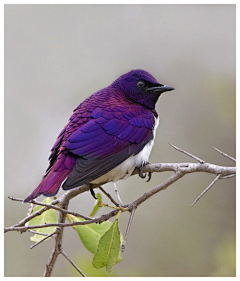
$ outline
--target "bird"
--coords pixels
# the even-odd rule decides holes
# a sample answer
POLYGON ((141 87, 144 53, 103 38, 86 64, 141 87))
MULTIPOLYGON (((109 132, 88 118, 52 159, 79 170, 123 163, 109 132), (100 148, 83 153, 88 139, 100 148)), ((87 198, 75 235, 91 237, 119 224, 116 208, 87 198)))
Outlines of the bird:
MULTIPOLYGON (((89 184, 91 193, 95 197, 93 186, 99 186, 109 182, 114 182, 129 177, 136 167, 140 171, 141 167, 149 163, 148 161, 154 142, 156 132, 159 122, 159 117, 155 107, 156 103, 161 95, 165 92, 174 90, 174 88, 160 83, 147 71, 139 69, 134 69, 122 75, 107 87, 98 91, 86 99, 75 108, 68 122, 58 136, 51 150, 49 158, 49 164, 40 184, 34 190, 23 202, 28 202, 42 195, 49 197, 55 196, 58 192, 60 187, 64 190, 68 190, 85 184, 89 184)), ((142 178, 143 174, 139 173, 142 178)))

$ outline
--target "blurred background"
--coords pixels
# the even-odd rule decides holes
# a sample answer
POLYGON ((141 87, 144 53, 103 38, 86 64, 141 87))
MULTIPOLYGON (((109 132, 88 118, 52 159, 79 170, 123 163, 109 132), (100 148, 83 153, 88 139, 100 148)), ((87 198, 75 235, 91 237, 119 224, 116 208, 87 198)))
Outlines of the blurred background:
MULTIPOLYGON (((235 5, 5 5, 5 215, 5 226, 11 226, 26 216, 29 205, 10 201, 6 196, 12 196, 24 199, 38 185, 45 171, 50 150, 58 134, 67 122, 74 108, 86 98, 98 90, 107 86, 123 73, 139 68, 149 71, 159 82, 175 87, 175 91, 163 95, 157 105, 160 121, 150 162, 194 162, 194 160, 174 150, 168 143, 173 144, 211 163, 228 166, 236 165, 214 150, 213 146, 235 157, 235 61, 236 57, 235 40, 235 5)), ((134 217, 123 258, 110 275, 104 270, 94 270, 91 265, 93 255, 84 248, 73 228, 65 229, 63 243, 65 251, 87 276, 234 276, 235 272, 235 178, 218 181, 213 187, 193 208, 189 206, 214 178, 213 174, 195 173, 186 176, 139 206, 134 217)), ((54 244, 52 239, 31 250, 30 233, 9 232, 5 234, 5 276, 42 276, 54 244)), ((117 184, 123 203, 129 203, 169 177, 170 173, 155 173, 148 184, 136 176, 117 184)), ((89 216, 95 202, 89 192, 71 200, 70 209, 89 216)), ((53 276, 78 276, 77 271, 60 255, 53 272, 53 276)), ((125 233, 129 215, 125 213, 120 216, 120 232, 125 233)), ((107 184, 105 189, 115 197, 113 184, 107 184)), ((98 215, 110 211, 102 208, 98 215)))

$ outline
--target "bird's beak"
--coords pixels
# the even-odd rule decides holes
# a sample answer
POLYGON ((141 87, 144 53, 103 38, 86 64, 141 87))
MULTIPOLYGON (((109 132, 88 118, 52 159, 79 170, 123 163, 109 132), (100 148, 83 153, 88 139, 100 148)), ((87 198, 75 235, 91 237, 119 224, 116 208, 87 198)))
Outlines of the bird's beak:
POLYGON ((152 87, 148 88, 147 91, 159 92, 162 93, 167 91, 171 91, 175 89, 174 88, 166 85, 158 85, 160 86, 152 87))

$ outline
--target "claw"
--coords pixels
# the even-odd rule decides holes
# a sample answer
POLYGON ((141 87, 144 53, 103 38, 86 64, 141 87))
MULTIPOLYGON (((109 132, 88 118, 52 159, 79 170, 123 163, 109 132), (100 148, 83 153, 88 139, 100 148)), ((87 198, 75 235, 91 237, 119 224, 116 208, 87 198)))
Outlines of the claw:
POLYGON ((143 179, 146 178, 146 173, 143 173, 141 168, 139 168, 139 177, 143 179))
POLYGON ((152 172, 144 173, 142 172, 142 168, 145 164, 146 165, 151 163, 147 162, 143 164, 139 169, 139 177, 141 177, 143 179, 147 178, 145 177, 148 176, 148 179, 145 181, 148 182, 151 180, 152 172))
POLYGON ((146 182, 149 182, 150 181, 152 176, 152 172, 149 172, 148 174, 148 178, 146 182))
POLYGON ((98 199, 95 194, 94 189, 93 191, 93 186, 91 183, 89 187, 90 191, 90 192, 94 199, 98 199))

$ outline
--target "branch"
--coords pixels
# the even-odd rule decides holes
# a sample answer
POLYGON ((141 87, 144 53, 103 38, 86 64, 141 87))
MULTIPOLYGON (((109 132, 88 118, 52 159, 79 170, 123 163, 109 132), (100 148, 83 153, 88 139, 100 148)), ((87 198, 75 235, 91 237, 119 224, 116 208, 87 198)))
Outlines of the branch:
POLYGON ((125 249, 125 247, 127 239, 131 225, 135 211, 137 209, 132 209, 128 224, 124 238, 123 242, 121 246, 121 250, 122 254, 125 249))
MULTIPOLYGON (((57 233, 57 230, 48 235, 45 236, 47 237, 45 237, 31 246, 30 249, 32 249, 36 246, 43 242, 49 238, 53 236, 57 233)), ((45 235, 44 233, 43 235, 45 235)))
MULTIPOLYGON (((60 226, 56 229, 57 233, 55 237, 55 246, 49 259, 46 265, 46 268, 44 273, 44 277, 48 277, 51 276, 53 268, 57 259, 58 255, 61 254, 62 250, 62 244, 63 230, 64 228, 60 226)), ((64 223, 66 218, 66 213, 62 212, 59 212, 59 223, 64 223)), ((66 209, 68 208, 69 200, 67 200, 63 201, 65 202, 61 201, 60 206, 62 209, 66 209)))
POLYGON ((108 193, 100 186, 99 188, 110 200, 114 205, 118 207, 119 205, 112 197, 109 193, 108 193))
POLYGON ((83 277, 87 277, 85 275, 77 266, 68 256, 64 251, 62 248, 61 253, 72 265, 83 277))
MULTIPOLYGON (((55 237, 55 246, 47 264, 44 276, 51 276, 53 268, 59 254, 62 254, 78 271, 83 277, 84 275, 81 271, 70 259, 62 249, 62 240, 64 227, 70 227, 78 225, 84 225, 94 223, 101 223, 110 219, 111 217, 116 216, 120 208, 122 212, 126 210, 130 212, 130 217, 129 221, 122 246, 122 251, 124 250, 127 238, 133 218, 134 213, 138 206, 157 193, 165 189, 188 173, 200 172, 204 172, 216 175, 215 179, 210 184, 197 198, 192 205, 194 205, 219 179, 227 179, 236 175, 236 167, 229 167, 216 165, 208 163, 197 157, 175 146, 170 144, 174 148, 178 151, 185 154, 199 162, 197 163, 164 163, 150 164, 146 165, 141 168, 141 173, 163 172, 172 171, 173 173, 167 180, 145 193, 134 201, 130 203, 121 206, 106 192, 100 187, 97 185, 91 187, 96 188, 100 188, 110 199, 117 207, 112 211, 97 218, 92 218, 73 212, 67 210, 71 199, 82 193, 90 190, 90 186, 86 184, 77 188, 65 192, 62 196, 48 204, 46 204, 33 200, 30 203, 43 206, 40 210, 28 216, 13 226, 5 228, 3 232, 16 231, 22 232, 24 231, 38 228, 53 227, 51 226, 57 227, 55 232, 45 237, 40 241, 31 247, 35 246, 50 237, 55 237), (25 225, 26 223, 34 217, 41 214, 51 208, 59 212, 58 223, 52 223, 34 226, 25 225), (65 223, 66 215, 70 214, 84 218, 86 220, 79 222, 65 223), (58 204, 61 207, 54 206, 58 204)), ((235 161, 235 159, 219 150, 215 149, 223 155, 235 161)), ((139 174, 139 169, 136 168, 131 175, 139 174)), ((24 200, 8 197, 12 200, 21 202, 24 200)))
MULTIPOLYGON (((133 202, 129 204, 121 206, 124 208, 128 208, 130 211, 135 208, 158 192, 165 189, 170 185, 188 173, 199 172, 204 172, 222 175, 218 179, 225 178, 229 176, 235 176, 236 172, 236 167, 227 167, 219 166, 207 163, 202 164, 194 163, 159 163, 157 164, 149 164, 143 167, 143 172, 155 172, 172 171, 176 171, 173 175, 161 184, 145 193, 133 202)), ((117 214, 117 210, 115 210, 98 218, 88 220, 81 222, 65 223, 61 220, 57 223, 46 224, 34 226, 22 226, 23 222, 26 222, 30 220, 30 218, 35 217, 32 215, 27 217, 18 223, 10 227, 5 228, 4 232, 14 231, 18 231, 22 232, 31 229, 50 227, 68 227, 78 225, 84 225, 92 223, 100 223, 109 219, 117 214)), ((57 201, 59 202, 68 203, 70 199, 89 189, 85 184, 84 186, 71 190, 62 195, 57 201)), ((49 207, 45 207, 33 214, 38 215, 44 212, 49 207)), ((65 215, 69 212, 60 212, 65 215)), ((138 173, 137 168, 133 174, 138 173)), ((56 200, 51 203, 55 203, 56 200)))

